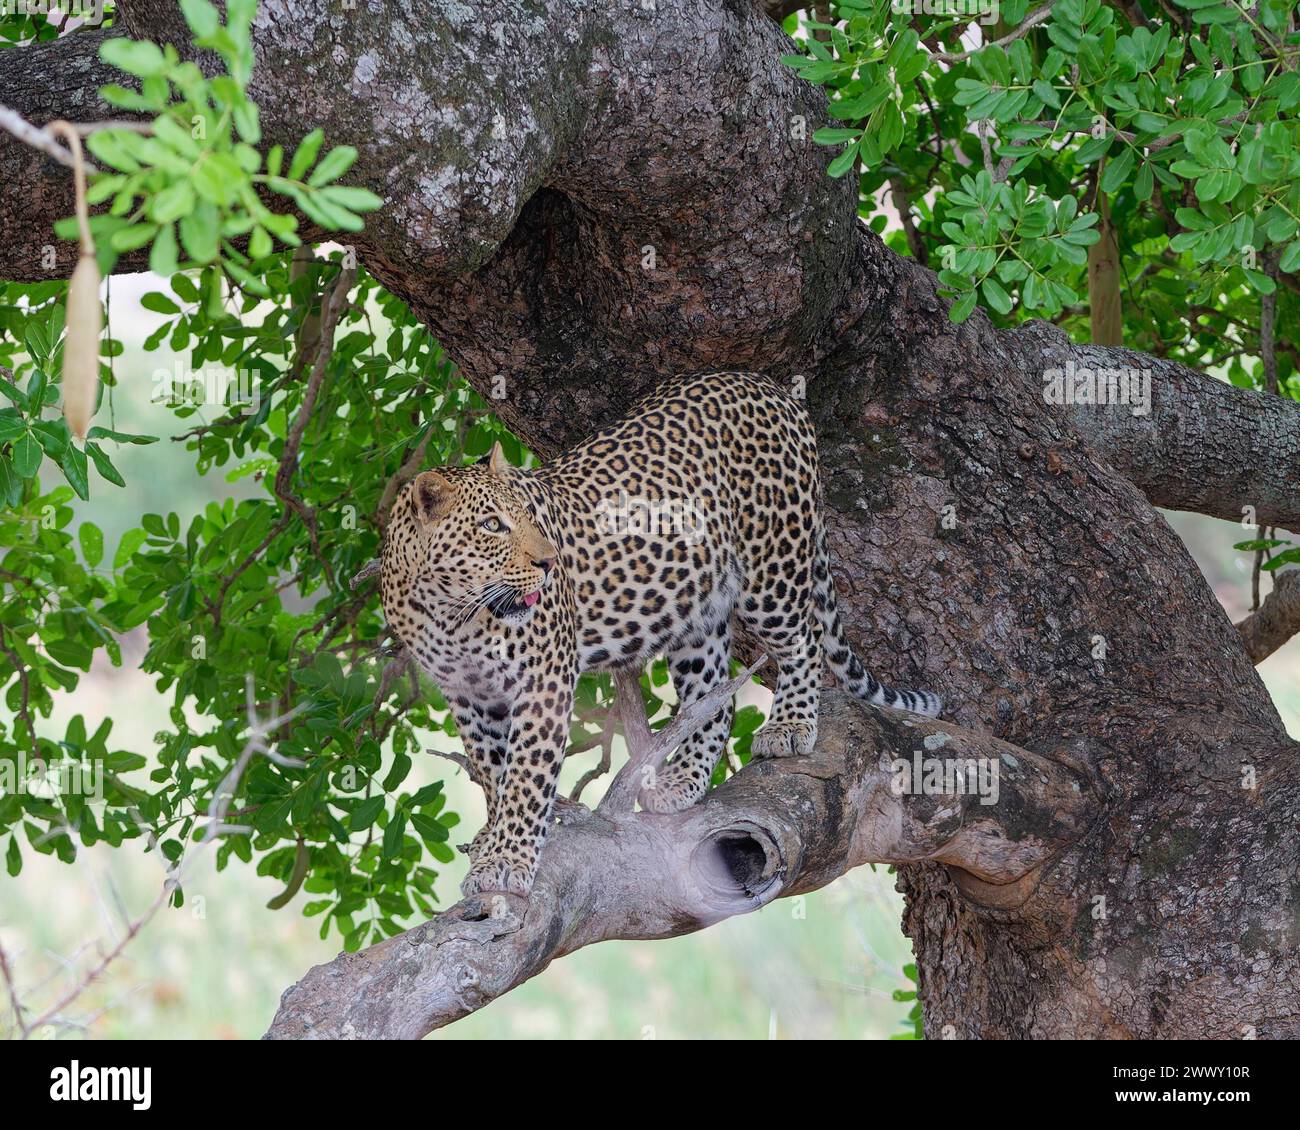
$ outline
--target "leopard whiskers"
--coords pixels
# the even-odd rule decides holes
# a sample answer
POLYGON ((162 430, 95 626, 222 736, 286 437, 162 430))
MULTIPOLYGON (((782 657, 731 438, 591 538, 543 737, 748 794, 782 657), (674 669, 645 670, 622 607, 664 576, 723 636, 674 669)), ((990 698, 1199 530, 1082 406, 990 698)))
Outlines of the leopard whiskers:
POLYGON ((457 622, 457 628, 468 621, 478 610, 492 601, 510 591, 509 586, 502 582, 496 582, 488 586, 475 602, 463 611, 457 622))
POLYGON ((509 587, 504 581, 493 581, 468 589, 457 595, 438 599, 437 603, 445 606, 453 622, 453 628, 461 628, 481 607, 509 591, 509 587))

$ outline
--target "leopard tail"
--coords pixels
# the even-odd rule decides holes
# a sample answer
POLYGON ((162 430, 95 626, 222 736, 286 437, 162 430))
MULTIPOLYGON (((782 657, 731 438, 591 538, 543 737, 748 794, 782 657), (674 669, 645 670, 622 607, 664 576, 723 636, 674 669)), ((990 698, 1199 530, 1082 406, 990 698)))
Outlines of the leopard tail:
POLYGON ((824 661, 843 686, 854 695, 873 704, 906 710, 923 716, 938 717, 942 708, 942 699, 937 695, 927 691, 898 689, 883 684, 867 669, 845 640, 837 606, 837 598, 831 571, 824 527, 818 531, 813 573, 813 596, 815 613, 822 627, 824 661))

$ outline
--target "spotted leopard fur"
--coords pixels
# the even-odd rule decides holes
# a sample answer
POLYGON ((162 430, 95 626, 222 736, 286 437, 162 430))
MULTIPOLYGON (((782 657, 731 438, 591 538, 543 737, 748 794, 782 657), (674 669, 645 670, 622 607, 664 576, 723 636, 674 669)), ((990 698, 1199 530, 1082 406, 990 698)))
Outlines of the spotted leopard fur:
MULTIPOLYGON (((822 662, 851 692, 871 702, 935 716, 941 705, 932 693, 886 688, 868 672, 843 639, 820 508, 815 434, 803 406, 762 377, 738 372, 676 378, 657 389, 628 416, 536 471, 510 467, 498 448, 479 466, 423 472, 410 483, 394 507, 382 559, 382 598, 389 624, 448 699, 475 779, 487 796, 488 820, 470 847, 472 863, 463 891, 530 891, 569 734, 575 682, 580 672, 638 665, 666 654, 679 699, 691 702, 728 677, 734 623, 756 638, 779 670, 770 719, 751 741, 755 757, 807 755, 815 743, 822 662)), ((643 809, 660 814, 680 810, 701 799, 730 734, 731 704, 689 739, 638 798, 643 809)))

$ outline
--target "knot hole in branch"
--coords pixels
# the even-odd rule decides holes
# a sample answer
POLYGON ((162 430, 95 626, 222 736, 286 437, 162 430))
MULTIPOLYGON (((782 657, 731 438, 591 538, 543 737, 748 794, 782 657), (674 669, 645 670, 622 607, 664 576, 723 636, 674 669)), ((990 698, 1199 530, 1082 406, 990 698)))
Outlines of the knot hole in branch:
POLYGON ((787 872, 785 855, 777 839, 765 829, 749 821, 741 821, 711 832, 696 848, 691 857, 692 872, 703 893, 717 904, 718 909, 734 908, 737 903, 752 904, 767 902, 780 890, 787 872))

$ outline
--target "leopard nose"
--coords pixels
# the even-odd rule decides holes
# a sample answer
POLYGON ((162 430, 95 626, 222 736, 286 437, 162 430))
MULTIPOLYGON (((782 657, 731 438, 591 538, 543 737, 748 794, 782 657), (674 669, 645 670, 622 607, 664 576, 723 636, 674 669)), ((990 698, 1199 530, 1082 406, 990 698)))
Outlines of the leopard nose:
POLYGON ((549 573, 554 567, 556 560, 556 556, 546 556, 533 561, 534 566, 542 569, 544 572, 549 573))

